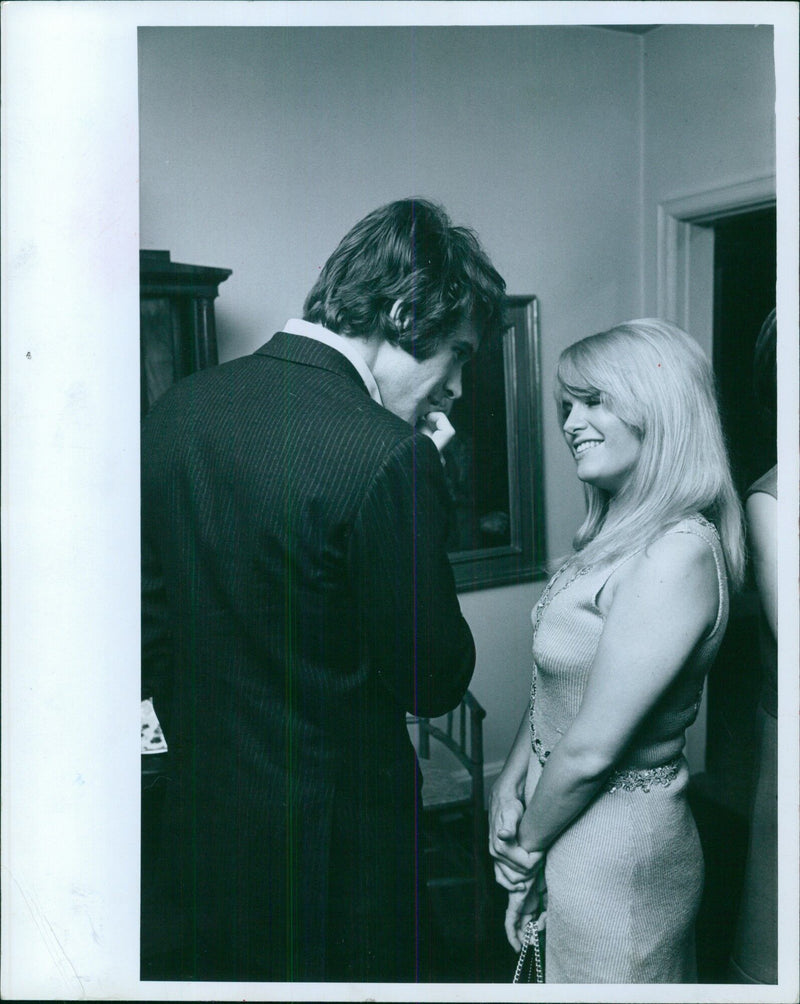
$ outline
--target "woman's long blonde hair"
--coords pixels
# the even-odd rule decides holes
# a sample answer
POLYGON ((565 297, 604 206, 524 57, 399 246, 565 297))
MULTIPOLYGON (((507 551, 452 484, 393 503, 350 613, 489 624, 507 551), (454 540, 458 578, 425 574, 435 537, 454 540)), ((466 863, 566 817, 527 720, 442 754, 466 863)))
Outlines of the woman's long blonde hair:
POLYGON ((712 368, 698 344, 680 328, 664 320, 648 318, 630 321, 578 341, 562 352, 557 368, 556 395, 564 391, 577 398, 599 397, 603 404, 638 434, 642 451, 627 482, 614 497, 594 486, 586 485, 588 512, 574 539, 577 560, 583 563, 609 560, 648 545, 681 520, 698 512, 717 526, 732 586, 738 587, 743 579, 745 559, 742 508, 732 480, 718 409, 712 368))

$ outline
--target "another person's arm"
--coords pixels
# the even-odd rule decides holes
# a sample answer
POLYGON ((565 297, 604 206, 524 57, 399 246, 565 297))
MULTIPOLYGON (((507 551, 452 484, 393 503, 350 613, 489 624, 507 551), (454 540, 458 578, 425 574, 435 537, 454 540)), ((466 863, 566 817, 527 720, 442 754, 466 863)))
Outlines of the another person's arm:
POLYGON ((746 500, 746 513, 750 542, 751 557, 757 588, 767 622, 777 639, 777 501, 773 496, 763 492, 755 492, 746 500))

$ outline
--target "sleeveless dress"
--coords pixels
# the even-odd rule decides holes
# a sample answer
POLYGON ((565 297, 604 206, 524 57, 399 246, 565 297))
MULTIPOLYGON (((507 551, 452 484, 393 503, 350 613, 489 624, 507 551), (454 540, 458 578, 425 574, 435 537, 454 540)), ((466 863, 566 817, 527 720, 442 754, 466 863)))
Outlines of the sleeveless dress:
MULTIPOLYGON (((737 982, 771 984, 777 983, 777 885, 778 881, 777 838, 778 825, 777 800, 778 733, 777 716, 777 643, 762 611, 759 628, 760 654, 763 682, 759 706, 756 713, 756 732, 758 748, 758 770, 751 812, 748 852, 739 918, 732 953, 733 975, 737 982)), ((777 466, 773 468, 747 489, 747 497, 760 491, 777 499, 777 466)))
MULTIPOLYGON (((728 592, 723 553, 715 527, 697 515, 672 527, 667 534, 692 533, 707 543, 715 559, 720 594, 716 623, 642 724, 598 795, 549 847, 546 857, 547 914, 545 973, 546 983, 663 983, 696 981, 694 924, 703 888, 704 868, 699 836, 685 795, 689 776, 683 752, 686 728, 695 720, 706 674, 722 640, 728 617, 728 592)), ((524 795, 528 804, 547 758, 577 714, 605 621, 596 600, 612 573, 637 552, 551 580, 534 610, 534 661, 530 711, 532 750, 524 795)))

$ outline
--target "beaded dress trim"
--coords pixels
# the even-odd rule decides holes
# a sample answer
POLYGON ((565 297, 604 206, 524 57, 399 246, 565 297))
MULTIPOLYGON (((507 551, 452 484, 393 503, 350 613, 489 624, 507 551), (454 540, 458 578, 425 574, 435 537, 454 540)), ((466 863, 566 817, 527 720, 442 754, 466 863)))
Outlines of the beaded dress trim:
MULTIPOLYGON (((551 588, 571 563, 568 559, 550 579, 544 589, 536 606, 533 630, 533 640, 534 644, 543 613, 554 597, 558 595, 571 585, 576 579, 590 571, 591 565, 579 566, 573 574, 553 593, 551 588)), ((529 710, 529 725, 532 749, 543 766, 550 754, 550 750, 545 750, 536 732, 534 720, 534 715, 536 692, 537 667, 534 659, 533 666, 529 710)))
POLYGON ((620 789, 630 792, 640 789, 645 792, 649 792, 652 786, 657 784, 666 787, 670 785, 679 772, 683 757, 679 756, 668 763, 651 768, 631 768, 612 771, 604 786, 605 792, 612 793, 620 789))
MULTIPOLYGON (((637 790, 649 792, 653 785, 669 786, 678 774, 683 759, 682 755, 666 763, 652 768, 625 768, 613 770, 602 787, 604 791, 611 793, 621 790, 631 792, 637 790)), ((536 606, 533 630, 533 639, 534 643, 544 610, 554 598, 572 584, 576 579, 590 571, 592 565, 580 566, 553 594, 552 587, 569 565, 572 559, 568 559, 557 571, 547 583, 536 606)), ((529 712, 529 724, 532 750, 543 767, 551 751, 545 749, 535 730, 534 715, 536 691, 537 667, 534 659, 533 665, 529 712)), ((719 540, 719 534, 715 525, 700 514, 696 514, 693 518, 701 525, 713 533, 719 540)), ((695 712, 699 706, 703 691, 701 685, 695 704, 695 712)))

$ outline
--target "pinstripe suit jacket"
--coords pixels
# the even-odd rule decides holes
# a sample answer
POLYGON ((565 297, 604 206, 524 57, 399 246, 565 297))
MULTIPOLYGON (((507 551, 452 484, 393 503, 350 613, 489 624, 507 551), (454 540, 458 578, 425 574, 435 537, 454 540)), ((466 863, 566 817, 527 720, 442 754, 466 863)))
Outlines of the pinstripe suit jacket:
POLYGON ((152 694, 176 763, 164 816, 165 832, 160 867, 144 862, 145 872, 157 878, 158 906, 143 918, 144 930, 166 943, 180 934, 184 969, 197 978, 335 979, 325 962, 332 930, 347 955, 363 951, 392 978, 410 978, 398 954, 413 916, 417 863, 418 766, 404 724, 405 711, 435 716, 458 704, 475 666, 473 639, 461 614, 445 548, 449 503, 438 454, 431 441, 373 401, 349 360, 319 342, 281 332, 254 354, 194 375, 173 387, 147 417, 142 432, 143 670, 145 696, 152 694), (338 881, 349 875, 346 914, 328 895, 333 871, 338 881), (367 925, 376 942, 347 944, 347 927, 367 925))

